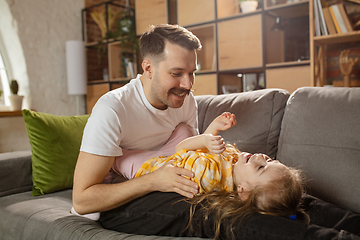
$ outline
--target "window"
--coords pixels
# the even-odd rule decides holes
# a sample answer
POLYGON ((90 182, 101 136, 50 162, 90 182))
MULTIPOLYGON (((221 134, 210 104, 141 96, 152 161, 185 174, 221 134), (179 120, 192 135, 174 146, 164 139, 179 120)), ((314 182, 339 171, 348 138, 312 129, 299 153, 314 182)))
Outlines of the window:
POLYGON ((0 0, 0 70, 0 88, 3 92, 0 102, 0 111, 10 111, 10 102, 8 96, 10 96, 10 92, 9 81, 12 79, 16 79, 18 82, 20 87, 19 92, 21 95, 25 96, 23 103, 23 108, 30 108, 28 101, 30 96, 29 85, 29 81, 25 59, 22 47, 18 33, 16 21, 13 17, 9 7, 10 3, 5 0, 0 0))
POLYGON ((0 100, 0 105, 10 105, 8 98, 9 94, 10 96, 9 82, 8 75, 6 69, 1 52, 0 50, 0 81, 1 79, 0 89, 2 92, 0 100))

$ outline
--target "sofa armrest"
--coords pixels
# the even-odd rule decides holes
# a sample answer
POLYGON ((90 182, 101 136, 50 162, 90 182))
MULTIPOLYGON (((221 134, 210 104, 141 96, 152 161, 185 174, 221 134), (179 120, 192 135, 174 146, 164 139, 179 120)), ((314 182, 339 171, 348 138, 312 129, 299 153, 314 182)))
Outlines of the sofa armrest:
POLYGON ((31 151, 20 151, 16 152, 2 153, 0 155, 0 197, 16 193, 28 191, 32 190, 32 172, 31 155, 31 151))

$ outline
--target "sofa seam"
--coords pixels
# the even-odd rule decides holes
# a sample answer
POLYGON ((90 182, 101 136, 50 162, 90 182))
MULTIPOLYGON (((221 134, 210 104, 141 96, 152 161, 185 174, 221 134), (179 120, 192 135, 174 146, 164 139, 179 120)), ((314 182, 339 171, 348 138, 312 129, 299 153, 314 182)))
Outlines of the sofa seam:
MULTIPOLYGON (((214 97, 212 97, 210 101, 205 105, 206 107, 204 113, 204 118, 203 116, 201 127, 202 125, 202 131, 201 131, 202 133, 205 132, 206 128, 204 126, 206 117, 209 107, 214 100, 214 97)), ((199 119, 198 120, 199 122, 199 119)))
POLYGON ((289 145, 296 146, 294 145, 306 146, 323 147, 327 148, 331 148, 342 149, 353 150, 360 151, 360 149, 345 147, 332 146, 328 145, 314 144, 296 143, 298 144, 292 143, 284 143, 283 141, 282 145, 289 145))
POLYGON ((271 113, 270 126, 268 130, 267 137, 266 146, 266 150, 267 154, 270 149, 269 145, 270 137, 271 130, 273 129, 273 125, 274 111, 274 106, 275 92, 273 92, 272 95, 272 106, 271 113))

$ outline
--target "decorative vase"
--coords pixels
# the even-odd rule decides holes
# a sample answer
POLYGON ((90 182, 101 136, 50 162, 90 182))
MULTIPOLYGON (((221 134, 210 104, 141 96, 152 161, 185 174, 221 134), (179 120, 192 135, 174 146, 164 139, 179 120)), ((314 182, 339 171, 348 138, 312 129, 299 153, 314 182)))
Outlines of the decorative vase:
POLYGON ((256 1, 244 1, 240 3, 240 6, 243 13, 245 13, 255 11, 258 5, 258 2, 256 1))
POLYGON ((10 104, 10 110, 13 111, 20 111, 22 108, 22 104, 24 96, 12 94, 12 95, 9 96, 10 104))

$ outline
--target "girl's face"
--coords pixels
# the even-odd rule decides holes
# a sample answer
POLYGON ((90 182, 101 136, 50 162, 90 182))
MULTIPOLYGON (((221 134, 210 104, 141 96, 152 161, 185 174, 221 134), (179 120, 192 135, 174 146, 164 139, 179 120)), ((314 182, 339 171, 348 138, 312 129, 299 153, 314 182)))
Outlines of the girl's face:
POLYGON ((239 155, 238 161, 234 164, 233 169, 233 174, 234 182, 238 189, 239 195, 243 192, 249 191, 256 187, 256 186, 263 185, 270 181, 277 179, 281 176, 283 172, 287 170, 287 167, 276 160, 272 160, 271 158, 264 154, 255 154, 253 155, 242 151, 239 155))

